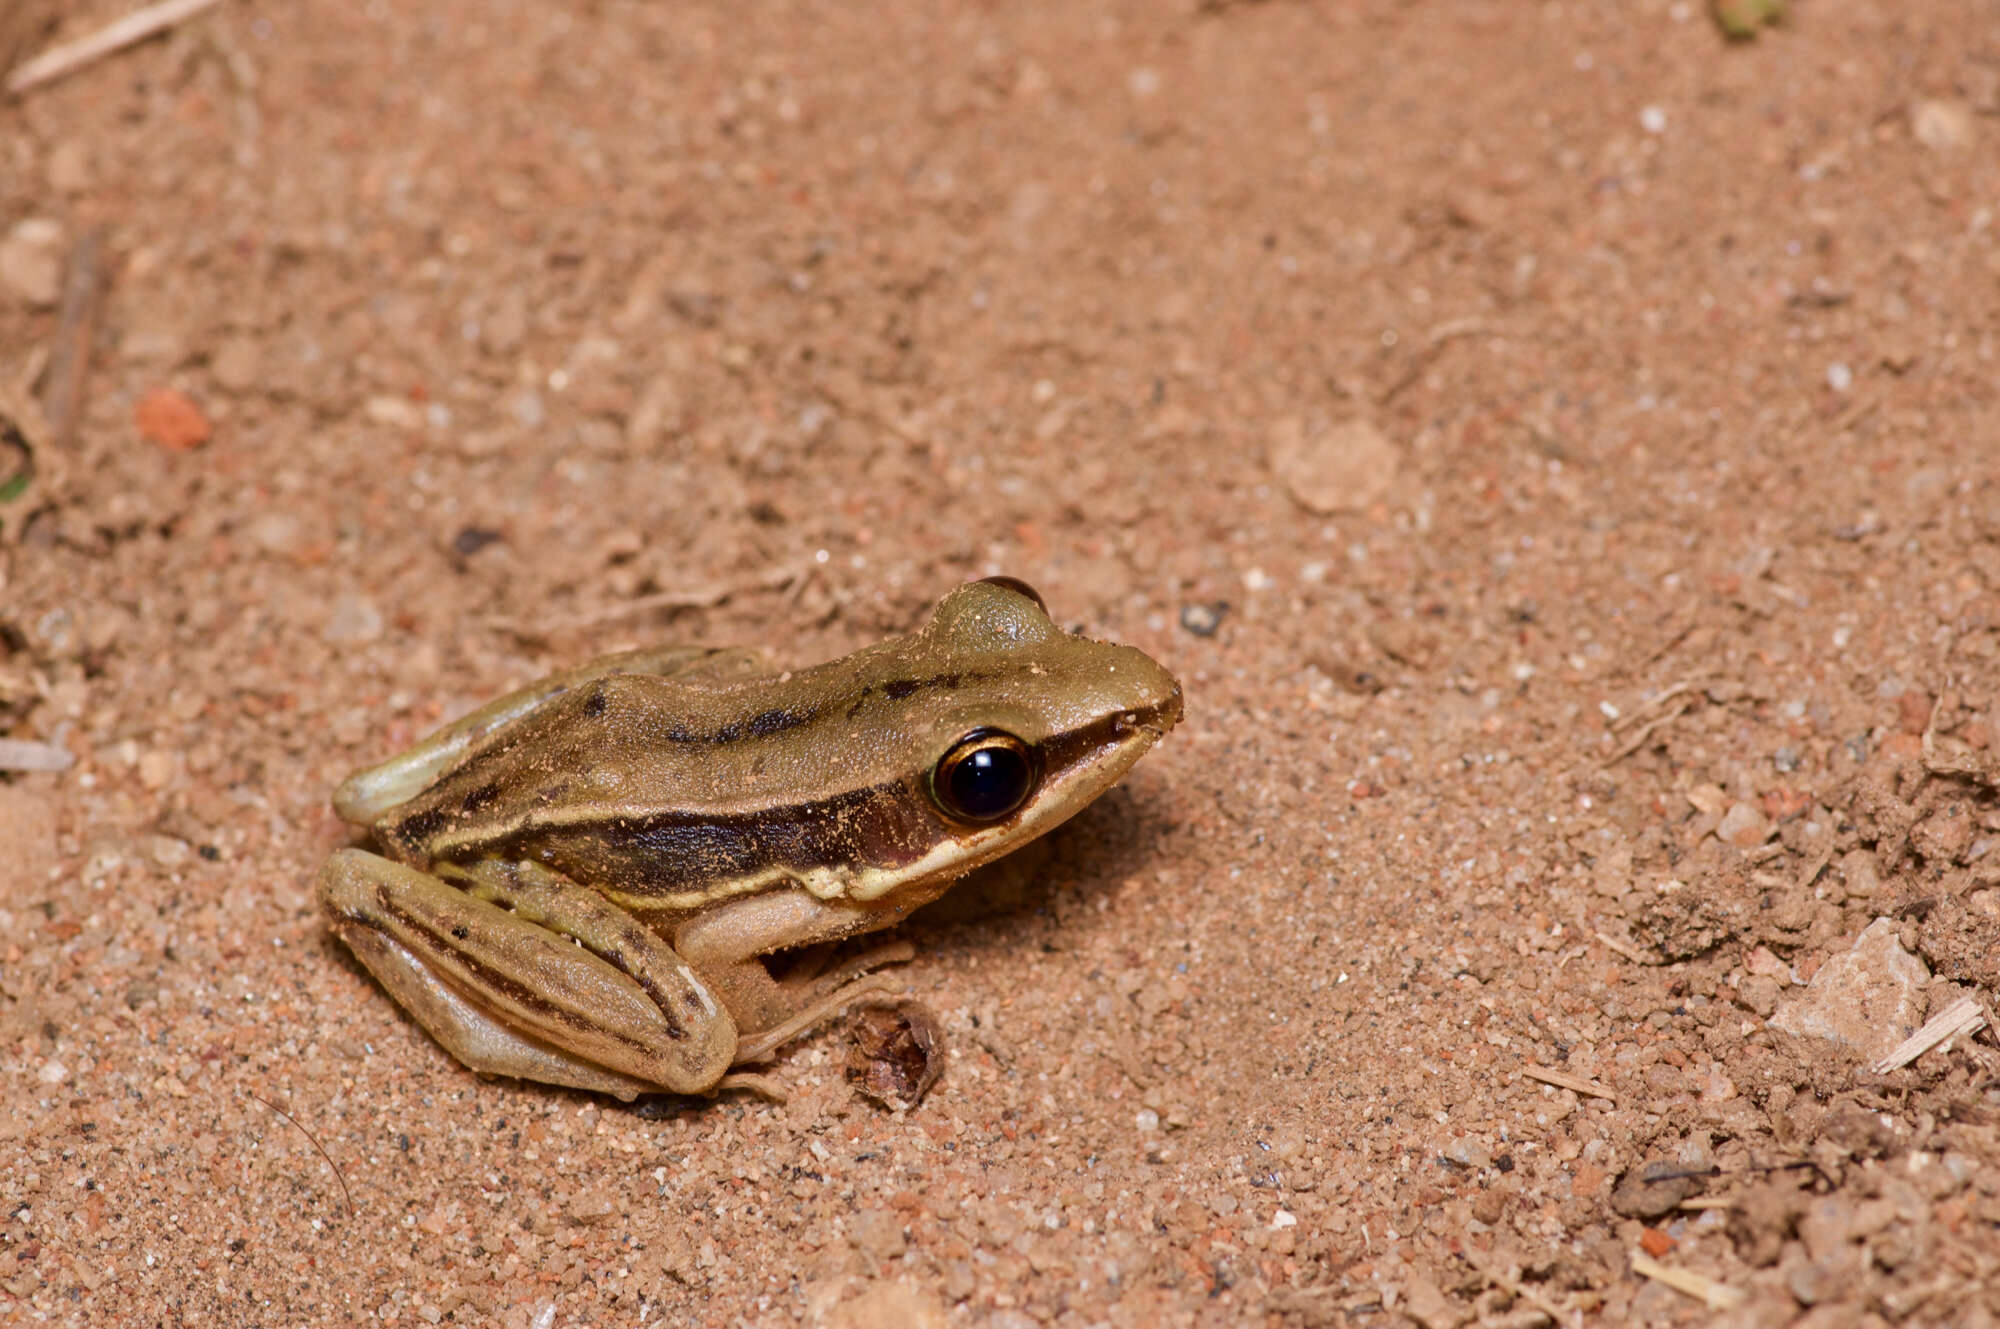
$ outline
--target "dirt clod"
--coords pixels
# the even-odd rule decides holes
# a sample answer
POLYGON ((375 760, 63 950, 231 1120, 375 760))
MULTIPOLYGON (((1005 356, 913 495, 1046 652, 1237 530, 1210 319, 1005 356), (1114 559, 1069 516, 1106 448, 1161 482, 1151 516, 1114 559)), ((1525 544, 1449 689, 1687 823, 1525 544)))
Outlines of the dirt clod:
POLYGON ((1672 1212, 1680 1202, 1702 1193, 1712 1173, 1712 1169, 1694 1168, 1668 1160, 1652 1160, 1630 1170, 1619 1179, 1610 1196, 1610 1206, 1614 1212, 1626 1217, 1651 1220, 1672 1212))

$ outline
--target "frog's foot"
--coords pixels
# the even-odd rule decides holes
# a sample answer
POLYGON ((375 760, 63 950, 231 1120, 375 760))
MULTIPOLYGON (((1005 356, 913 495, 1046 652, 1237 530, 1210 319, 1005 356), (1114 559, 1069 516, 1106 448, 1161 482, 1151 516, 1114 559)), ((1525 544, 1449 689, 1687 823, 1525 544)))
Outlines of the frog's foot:
POLYGON ((333 854, 319 876, 319 896, 337 931, 388 991, 447 1049, 472 1069, 588 1089, 629 1099, 641 1092, 703 1093, 714 1088, 734 1058, 736 1027, 698 979, 663 941, 597 895, 533 865, 486 864, 460 874, 466 888, 361 850, 333 854))
POLYGON ((717 1091, 742 1090, 755 1093, 774 1103, 781 1104, 789 1102, 789 1092, 782 1081, 772 1076, 754 1072, 731 1072, 718 1082, 717 1091))

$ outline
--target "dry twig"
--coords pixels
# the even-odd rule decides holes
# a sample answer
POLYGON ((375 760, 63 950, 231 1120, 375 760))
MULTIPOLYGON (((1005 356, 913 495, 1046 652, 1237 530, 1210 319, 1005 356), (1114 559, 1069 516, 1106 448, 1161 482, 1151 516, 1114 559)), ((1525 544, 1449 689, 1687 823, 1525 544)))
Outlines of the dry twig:
POLYGON ((333 1172, 341 1187, 348 1214, 352 1215, 355 1211, 350 1192, 341 1169, 313 1133, 286 1110, 254 1093, 246 1091, 248 1096, 269 1109, 301 1131, 333 1172))
POLYGON ((8 78, 7 90, 16 97, 41 84, 56 80, 101 58, 143 40, 196 15, 215 4, 219 0, 160 0, 154 4, 137 10, 90 35, 52 49, 18 66, 8 78))
POLYGON ((1631 1266, 1634 1272, 1670 1287, 1702 1302, 1712 1310, 1727 1310, 1741 1304, 1747 1296, 1743 1291, 1691 1270, 1664 1265, 1642 1252, 1635 1251, 1630 1254, 1631 1266))
POLYGON ((78 239, 71 252, 57 326, 44 376, 43 413, 49 442, 56 451, 65 448, 81 414, 84 385, 95 326, 100 281, 103 227, 90 227, 78 239))
POLYGON ((1615 1104, 1616 1098, 1612 1092, 1590 1080, 1534 1065, 1522 1067, 1522 1073, 1529 1078, 1555 1087, 1568 1089, 1582 1096, 1595 1097, 1615 1104))
POLYGON ((1458 1253, 1472 1268, 1493 1285, 1500 1288, 1518 1301, 1525 1303, 1558 1324, 1566 1318, 1578 1322, 1575 1314, 1558 1305, 1535 1287, 1525 1283, 1519 1276, 1516 1267, 1502 1267, 1497 1259, 1490 1256, 1483 1256, 1468 1244, 1458 1253))
POLYGON ((1656 731, 1679 717, 1693 706, 1694 698, 1681 698, 1670 710, 1653 718, 1644 725, 1626 742, 1600 763, 1600 769, 1608 768, 1637 751, 1648 743, 1656 731))
POLYGON ((810 572, 810 566, 803 570, 798 567, 778 567, 733 582, 713 583, 641 596, 592 609, 568 619, 537 622, 530 626, 508 621, 496 621, 494 625, 525 639, 540 639, 658 611, 716 607, 739 594, 760 590, 782 590, 804 581, 810 572))
POLYGON ((1968 997, 1959 999, 1931 1018, 1906 1040, 1871 1066, 1870 1070, 1877 1074, 1885 1074, 1907 1065, 1926 1052, 1960 1036, 1975 1033, 1986 1024, 1986 1015, 1974 999, 1968 997))
POLYGON ((1659 958, 1647 956, 1631 943, 1609 935, 1601 930, 1594 930, 1593 935, 1603 946, 1635 963, 1654 967, 1660 963, 1659 958))
POLYGON ((1377 407, 1386 405, 1417 381, 1436 360, 1446 345, 1459 339, 1484 334, 1492 330, 1487 320, 1474 316, 1446 321, 1435 326, 1428 331, 1425 344, 1412 358, 1401 375, 1377 394, 1375 399, 1377 407))
POLYGON ((1659 711, 1675 698, 1690 691, 1694 685, 1692 680, 1684 679, 1669 686, 1630 712, 1611 722, 1610 727, 1614 733, 1637 722, 1649 711, 1659 711))

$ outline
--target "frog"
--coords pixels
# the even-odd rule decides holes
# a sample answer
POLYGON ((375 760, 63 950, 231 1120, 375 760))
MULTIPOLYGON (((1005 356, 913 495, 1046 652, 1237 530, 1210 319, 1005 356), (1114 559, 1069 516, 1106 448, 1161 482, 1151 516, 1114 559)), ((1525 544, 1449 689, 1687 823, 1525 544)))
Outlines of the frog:
POLYGON ((892 928, 968 873, 1055 829, 1114 786, 1182 717, 1180 682, 1143 651, 1063 629, 1026 582, 995 576, 952 589, 914 630, 816 666, 780 671, 758 650, 674 645, 623 651, 556 673, 493 701, 338 785, 332 804, 342 820, 371 832, 376 848, 340 847, 319 871, 316 895, 334 931, 388 994, 447 1051, 470 1070, 602 1093, 628 1102, 642 1094, 711 1095, 739 1087, 782 1098, 782 1086, 753 1068, 847 1007, 896 986, 881 968, 913 957, 913 946, 894 939, 839 960, 852 941, 892 928))

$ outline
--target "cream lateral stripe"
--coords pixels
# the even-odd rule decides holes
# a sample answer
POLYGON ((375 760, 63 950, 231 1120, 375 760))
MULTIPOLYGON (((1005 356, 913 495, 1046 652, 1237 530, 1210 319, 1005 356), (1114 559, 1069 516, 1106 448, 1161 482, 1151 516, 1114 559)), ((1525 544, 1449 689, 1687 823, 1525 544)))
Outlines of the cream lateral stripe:
MULTIPOLYGON (((704 890, 663 895, 601 889, 601 894, 627 910, 638 914, 691 909, 722 899, 758 892, 768 887, 788 883, 804 889, 821 901, 845 899, 868 904, 889 892, 899 882, 921 879, 956 865, 968 871, 986 861, 978 850, 948 839, 937 844, 915 863, 892 869, 855 869, 843 866, 794 870, 777 866, 740 877, 718 881, 704 890)), ((1006 843, 997 830, 981 834, 988 841, 1006 843)))
MULTIPOLYGON (((793 826, 829 819, 828 809, 836 809, 865 794, 894 795, 894 787, 878 786, 841 792, 803 802, 773 803, 744 810, 705 809, 700 807, 674 809, 672 822, 652 812, 608 813, 605 804, 584 803, 566 808, 536 808, 518 815, 497 828, 476 825, 459 831, 437 831, 428 837, 433 859, 449 860, 459 856, 457 850, 480 847, 515 837, 563 833, 580 827, 587 831, 610 820, 625 830, 648 821, 666 825, 753 834, 764 825, 793 826)), ((738 893, 747 887, 725 885, 696 893, 681 893, 695 903, 738 893)), ((789 878, 793 873, 781 870, 776 875, 756 874, 753 879, 759 883, 789 878)), ((683 897, 643 896, 653 902, 683 897)))

